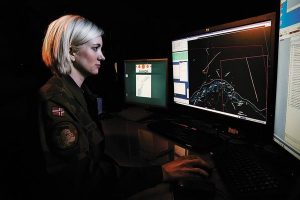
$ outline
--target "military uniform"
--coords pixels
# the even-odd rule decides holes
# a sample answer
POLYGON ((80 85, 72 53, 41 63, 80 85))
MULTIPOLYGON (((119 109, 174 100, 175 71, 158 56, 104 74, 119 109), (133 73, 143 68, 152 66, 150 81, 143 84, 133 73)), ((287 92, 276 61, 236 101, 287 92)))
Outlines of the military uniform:
POLYGON ((98 194, 100 199, 122 199, 130 195, 157 184, 162 181, 162 171, 161 166, 137 167, 132 168, 119 166, 115 161, 104 153, 104 136, 100 125, 97 120, 96 101, 92 94, 84 84, 81 88, 77 86, 73 79, 68 76, 54 76, 40 89, 39 122, 39 129, 42 147, 44 154, 47 171, 49 175, 48 186, 50 191, 62 197, 63 196, 72 199, 88 199, 98 194))

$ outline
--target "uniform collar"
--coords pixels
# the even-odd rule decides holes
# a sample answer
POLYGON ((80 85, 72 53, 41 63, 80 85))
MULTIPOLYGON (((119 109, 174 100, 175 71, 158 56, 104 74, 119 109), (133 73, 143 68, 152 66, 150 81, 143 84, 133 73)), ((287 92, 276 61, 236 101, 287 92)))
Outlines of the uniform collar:
POLYGON ((81 104, 86 111, 88 111, 87 108, 87 104, 83 94, 83 91, 75 82, 69 75, 63 75, 62 78, 63 81, 67 87, 73 95, 77 101, 81 104))

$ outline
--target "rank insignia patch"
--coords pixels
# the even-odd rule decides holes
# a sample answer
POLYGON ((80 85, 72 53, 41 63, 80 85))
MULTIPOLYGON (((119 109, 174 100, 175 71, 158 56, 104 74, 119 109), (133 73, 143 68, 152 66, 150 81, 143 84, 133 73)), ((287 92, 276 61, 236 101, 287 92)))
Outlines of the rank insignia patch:
POLYGON ((51 115, 60 117, 64 116, 64 109, 61 107, 52 107, 52 111, 51 109, 52 113, 53 114, 51 115))

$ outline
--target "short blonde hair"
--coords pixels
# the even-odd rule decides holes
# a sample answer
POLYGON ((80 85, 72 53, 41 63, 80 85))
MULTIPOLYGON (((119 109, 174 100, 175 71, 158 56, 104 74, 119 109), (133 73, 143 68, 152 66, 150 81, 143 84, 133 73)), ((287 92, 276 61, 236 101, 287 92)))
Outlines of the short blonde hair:
POLYGON ((70 56, 70 52, 77 52, 80 45, 84 44, 90 40, 103 35, 104 34, 103 30, 93 23, 85 18, 78 15, 65 15, 55 20, 49 25, 43 42, 42 51, 42 58, 45 64, 50 68, 53 73, 60 74, 71 74, 71 66, 73 66, 70 56))

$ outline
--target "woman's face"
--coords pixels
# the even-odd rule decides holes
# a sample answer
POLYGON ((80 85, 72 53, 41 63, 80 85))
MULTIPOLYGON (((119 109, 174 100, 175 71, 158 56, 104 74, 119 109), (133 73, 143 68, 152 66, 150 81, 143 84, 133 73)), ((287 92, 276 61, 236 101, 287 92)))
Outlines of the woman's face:
POLYGON ((91 40, 84 44, 80 47, 78 52, 75 55, 75 59, 74 66, 85 76, 98 74, 101 65, 101 61, 106 59, 105 58, 102 52, 102 48, 103 44, 102 37, 98 37, 91 40))

